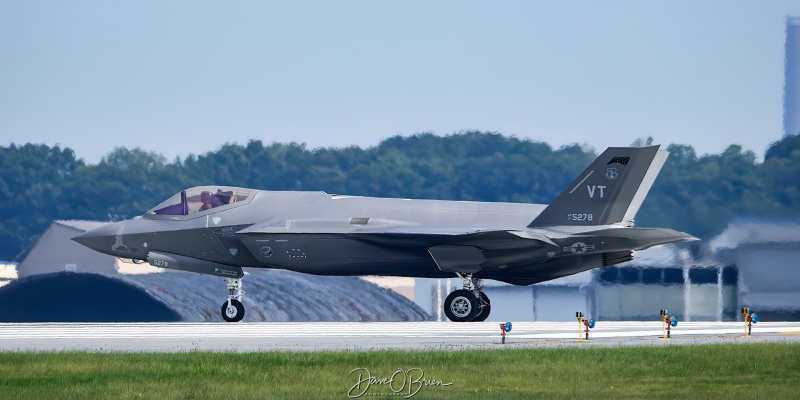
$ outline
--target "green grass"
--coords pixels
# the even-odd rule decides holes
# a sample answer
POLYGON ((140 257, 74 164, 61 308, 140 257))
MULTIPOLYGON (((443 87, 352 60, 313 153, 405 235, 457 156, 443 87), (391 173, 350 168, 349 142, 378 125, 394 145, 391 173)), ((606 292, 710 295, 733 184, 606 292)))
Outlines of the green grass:
MULTIPOLYGON (((535 398, 629 398, 640 399, 663 398, 732 398, 755 399, 797 398, 800 390, 800 345, 780 343, 764 344, 611 348, 509 349, 463 351, 291 352, 243 353, 215 353, 195 352, 172 354, 135 353, 0 353, 0 399, 27 398, 89 399, 96 398, 125 399, 135 398, 186 399, 347 398, 347 392, 356 383, 357 375, 349 372, 356 368, 367 368, 375 378, 389 378, 397 369, 422 368, 426 378, 453 384, 446 387, 423 387, 414 398, 496 398, 500 399, 535 398)), ((391 393, 386 386, 371 385, 367 394, 391 393)), ((364 396, 360 398, 401 398, 405 396, 364 396)))

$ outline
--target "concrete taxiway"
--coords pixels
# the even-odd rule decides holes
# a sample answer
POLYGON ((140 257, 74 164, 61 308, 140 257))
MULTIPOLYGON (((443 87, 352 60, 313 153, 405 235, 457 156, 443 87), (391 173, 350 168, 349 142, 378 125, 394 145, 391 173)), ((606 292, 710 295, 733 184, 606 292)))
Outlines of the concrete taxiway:
POLYGON ((0 351, 60 351, 139 352, 230 351, 240 352, 261 351, 297 351, 348 350, 363 351, 383 349, 432 350, 441 349, 449 350, 539 347, 676 345, 721 343, 790 342, 800 343, 800 322, 762 322, 753 326, 751 337, 744 337, 744 324, 734 322, 682 322, 672 329, 671 339, 664 341, 661 321, 635 322, 599 322, 590 332, 590 342, 578 342, 579 326, 577 320, 573 322, 515 322, 505 344, 501 344, 499 322, 472 323, 430 322, 308 323, 81 323, 0 323, 0 351))

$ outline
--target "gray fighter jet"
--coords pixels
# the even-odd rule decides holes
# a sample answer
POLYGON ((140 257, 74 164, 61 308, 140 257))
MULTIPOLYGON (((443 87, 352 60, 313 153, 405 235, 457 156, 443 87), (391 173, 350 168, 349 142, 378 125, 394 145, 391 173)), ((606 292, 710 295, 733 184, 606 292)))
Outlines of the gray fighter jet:
POLYGON ((607 148, 551 205, 377 198, 328 194, 323 192, 269 191, 217 186, 197 187, 181 191, 143 215, 127 221, 112 223, 77 236, 74 240, 97 251, 137 263, 146 262, 157 267, 201 273, 223 277, 230 292, 222 308, 222 318, 230 323, 242 320, 245 311, 241 302, 243 267, 283 269, 319 275, 373 275, 436 278, 460 277, 464 287, 447 295, 443 311, 451 321, 484 321, 491 310, 490 300, 481 290, 484 279, 493 279, 517 285, 528 285, 630 260, 633 252, 660 244, 698 240, 687 234, 664 228, 633 228, 635 215, 669 154, 655 146, 638 148, 607 148))

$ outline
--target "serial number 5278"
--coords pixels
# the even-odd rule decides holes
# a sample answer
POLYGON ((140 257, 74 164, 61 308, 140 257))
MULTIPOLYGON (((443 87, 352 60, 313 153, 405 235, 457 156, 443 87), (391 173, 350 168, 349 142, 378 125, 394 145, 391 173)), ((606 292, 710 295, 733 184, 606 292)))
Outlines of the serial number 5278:
POLYGON ((169 266, 169 262, 168 261, 158 260, 153 260, 149 263, 152 265, 158 267, 167 267, 169 266))
POLYGON ((593 214, 577 213, 573 213, 571 214, 567 214, 567 220, 570 221, 592 221, 593 219, 593 214))

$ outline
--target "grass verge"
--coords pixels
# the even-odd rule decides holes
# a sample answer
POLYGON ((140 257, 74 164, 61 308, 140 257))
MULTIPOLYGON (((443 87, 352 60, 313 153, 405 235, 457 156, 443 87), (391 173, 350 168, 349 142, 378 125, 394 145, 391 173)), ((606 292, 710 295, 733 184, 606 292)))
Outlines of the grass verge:
POLYGON ((150 398, 169 399, 253 399, 276 398, 323 399, 346 398, 360 376, 388 380, 399 370, 392 385, 398 395, 386 384, 375 382, 357 387, 350 394, 364 393, 360 398, 403 398, 416 391, 414 398, 460 399, 464 398, 499 399, 536 398, 795 398, 800 387, 800 345, 787 343, 760 344, 606 348, 508 349, 463 351, 296 352, 234 353, 195 352, 171 354, 135 353, 0 353, 0 399, 78 399, 101 398, 126 399, 150 398), (420 371, 412 368, 420 368, 424 379, 453 384, 449 386, 421 386, 420 371))

